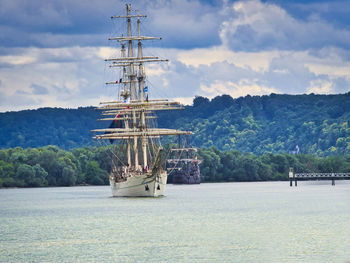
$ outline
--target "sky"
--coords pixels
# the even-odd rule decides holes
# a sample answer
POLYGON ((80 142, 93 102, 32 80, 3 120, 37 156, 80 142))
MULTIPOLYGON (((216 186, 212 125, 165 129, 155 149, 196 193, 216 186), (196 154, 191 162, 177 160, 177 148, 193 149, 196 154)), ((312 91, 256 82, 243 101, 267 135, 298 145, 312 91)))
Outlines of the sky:
MULTIPOLYGON (((169 59, 168 63, 147 64, 146 73, 150 96, 154 98, 170 98, 190 105, 195 96, 213 97, 227 93, 235 98, 248 95, 289 94, 334 94, 350 92, 350 0, 312 0, 308 1, 294 0, 141 0, 130 1, 133 11, 148 15, 141 25, 142 35, 162 37, 162 40, 144 41, 144 55, 153 55, 169 59)), ((119 79, 120 71, 109 68, 104 59, 119 56, 120 50, 117 42, 107 40, 112 36, 120 36, 125 30, 125 20, 109 19, 113 15, 124 15, 126 1, 116 0, 0 0, 0 112, 49 107, 75 108, 82 106, 96 106, 101 101, 116 99, 118 85, 103 85, 108 81, 119 79)))

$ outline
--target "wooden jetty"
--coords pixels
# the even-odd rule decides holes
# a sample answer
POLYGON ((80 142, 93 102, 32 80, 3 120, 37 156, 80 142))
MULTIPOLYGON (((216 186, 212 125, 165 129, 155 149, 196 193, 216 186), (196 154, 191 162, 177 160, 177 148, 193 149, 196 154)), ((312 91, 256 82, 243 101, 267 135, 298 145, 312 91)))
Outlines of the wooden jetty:
POLYGON ((350 173, 293 173, 293 169, 290 169, 289 174, 289 179, 291 188, 293 186, 293 182, 294 180, 294 185, 297 186, 297 181, 319 180, 331 180, 333 187, 335 184, 335 180, 350 180, 350 173))

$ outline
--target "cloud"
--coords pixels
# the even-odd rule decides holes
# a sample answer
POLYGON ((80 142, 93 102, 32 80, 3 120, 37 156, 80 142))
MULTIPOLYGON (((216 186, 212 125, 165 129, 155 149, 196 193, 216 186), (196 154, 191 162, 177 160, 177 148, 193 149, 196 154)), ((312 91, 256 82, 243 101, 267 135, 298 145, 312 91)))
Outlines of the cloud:
POLYGON ((272 88, 267 87, 257 79, 241 79, 237 82, 229 81, 225 82, 218 80, 208 86, 204 84, 201 85, 201 91, 207 95, 205 96, 213 97, 218 95, 227 94, 235 98, 248 95, 264 95, 274 93, 279 93, 279 91, 272 88))
POLYGON ((331 90, 332 82, 328 81, 324 81, 319 79, 310 82, 310 86, 307 91, 307 93, 321 93, 326 94, 331 92, 331 90))
POLYGON ((48 94, 48 89, 40 85, 35 84, 31 84, 32 93, 36 95, 43 95, 48 94))
POLYGON ((0 67, 1 65, 4 67, 8 66, 12 66, 28 64, 35 62, 35 58, 34 57, 19 55, 7 55, 3 56, 0 56, 0 67))
POLYGON ((57 47, 74 46, 78 45, 83 46, 96 46, 105 45, 107 36, 112 30, 112 24, 110 20, 113 10, 118 10, 117 7, 124 6, 123 1, 109 0, 100 1, 98 0, 92 0, 88 2, 80 0, 73 1, 67 0, 34 0, 30 1, 20 0, 13 0, 9 1, 0 1, 0 45, 7 47, 24 47, 28 46, 43 47, 57 47))
MULTIPOLYGON (((161 47, 187 49, 218 46, 222 43, 236 51, 255 51, 279 49, 288 50, 299 50, 307 48, 321 48, 325 46, 334 46, 342 48, 350 48, 350 27, 348 18, 349 4, 345 1, 314 1, 310 3, 296 3, 292 1, 271 1, 261 2, 257 0, 243 1, 226 1, 172 0, 146 0, 133 3, 133 9, 143 10, 148 16, 144 23, 145 34, 163 37, 163 41, 152 41, 152 45, 157 45, 161 47)), ((30 1, 18 0, 0 1, 0 45, 6 47, 24 47, 28 46, 45 47, 92 46, 106 46, 107 36, 118 35, 125 27, 122 19, 115 19, 111 22, 109 18, 112 15, 120 15, 125 13, 125 6, 124 1, 107 0, 103 1, 91 0, 89 4, 81 0, 72 1, 68 0, 34 0, 30 1)))
MULTIPOLYGON (((27 96, 33 107, 42 107, 46 106, 67 107, 87 106, 93 100, 98 100, 101 92, 101 85, 103 88, 103 77, 104 61, 98 56, 99 48, 88 48, 75 47, 71 48, 51 49, 27 48, 15 48, 11 52, 16 53, 16 58, 31 58, 32 63, 23 63, 14 65, 8 64, 0 69, 0 77, 2 84, 0 87, 0 92, 7 98, 6 103, 1 103, 0 110, 14 110, 21 109, 28 106, 28 103, 24 101, 24 96, 27 96), (20 99, 16 100, 17 95, 23 96, 20 99), (32 95, 33 98, 29 99, 32 95)), ((9 56, 0 56, 0 61, 7 61, 9 56)))
MULTIPOLYGON (((326 6, 313 12, 308 4, 274 0, 261 2, 256 0, 249 1, 219 2, 192 0, 147 0, 133 4, 133 8, 144 9, 148 16, 142 28, 145 35, 163 36, 164 41, 145 42, 144 55, 156 55, 162 58, 169 58, 170 62, 148 65, 146 69, 150 98, 176 98, 189 105, 195 95, 214 97, 225 93, 235 97, 247 95, 262 95, 272 93, 342 93, 350 91, 350 57, 348 37, 349 27, 345 20, 339 23, 334 23, 328 14, 326 6)), ((83 1, 54 0, 49 2, 38 0, 27 2, 23 0, 0 1, 0 111, 45 107, 72 107, 96 105, 101 101, 106 101, 117 98, 119 85, 103 85, 107 81, 112 81, 121 78, 120 70, 111 70, 102 59, 119 56, 118 42, 106 41, 109 35, 117 36, 124 27, 114 20, 110 23, 108 16, 115 14, 124 14, 125 5, 118 2, 92 0, 88 5, 83 1), (109 23, 115 26, 114 30, 109 27, 109 23), (10 16, 17 12, 18 17, 10 16)), ((327 2, 333 7, 337 5, 327 2)))
POLYGON ((3 112, 16 110, 23 109, 34 109, 39 107, 37 106, 41 104, 41 101, 27 93, 28 92, 16 91, 13 95, 9 95, 5 93, 0 90, 0 111, 3 112))
POLYGON ((249 1, 238 1, 226 7, 226 12, 230 13, 231 17, 223 22, 220 33, 221 40, 224 45, 234 50, 243 51, 272 50, 276 49, 283 50, 290 50, 317 49, 328 46, 334 46, 348 49, 350 46, 350 29, 337 28, 331 24, 323 20, 318 16, 314 14, 304 20, 299 20, 294 18, 284 9, 274 4, 267 3, 263 3, 257 0, 249 1))
MULTIPOLYGON (((343 52, 336 49, 330 49, 328 55, 321 58, 309 52, 303 51, 296 52, 288 51, 236 52, 228 50, 223 47, 188 50, 159 48, 145 49, 145 54, 159 54, 170 59, 170 63, 155 64, 146 68, 147 76, 147 84, 150 88, 150 97, 155 98, 179 98, 182 102, 187 104, 197 95, 212 97, 225 93, 235 97, 247 95, 262 95, 272 93, 288 93, 292 94, 309 93, 333 93, 349 91, 350 79, 347 69, 350 65, 339 56, 343 52)), ((121 78, 119 71, 113 71, 103 62, 103 58, 112 57, 119 51, 108 47, 68 47, 66 48, 16 48, 9 53, 16 53, 15 58, 21 61, 22 57, 29 58, 30 63, 23 63, 12 65, 8 63, 0 71, 0 91, 8 100, 0 105, 0 111, 22 109, 48 106, 53 107, 72 107, 96 105, 102 100, 109 100, 117 98, 118 85, 104 86, 104 82, 121 78), (20 95, 20 100, 15 99, 20 95)), ((8 56, 0 56, 0 61, 9 61, 8 56)))
MULTIPOLYGON (((101 46, 106 45, 108 37, 125 33, 126 25, 122 19, 109 20, 111 15, 125 15, 125 6, 124 1, 107 0, 103 1, 97 0, 92 0, 87 3, 81 0, 72 1, 68 0, 34 0, 30 1, 18 0, 0 1, 0 45, 7 47, 23 47, 27 46, 46 47, 91 46, 101 46)), ((196 0, 182 0, 160 1, 148 0, 146 1, 137 1, 132 5, 132 9, 143 10, 148 16, 144 23, 144 29, 149 28, 143 33, 163 37, 162 44, 157 41, 151 44, 153 45, 181 48, 203 47, 221 43, 218 33, 221 21, 218 15, 218 6, 196 0)), ((132 29, 135 33, 136 28, 132 29)))
MULTIPOLYGON (((237 52, 231 51, 223 47, 217 47, 208 49, 197 49, 190 51, 180 51, 178 56, 179 60, 187 66, 188 71, 196 71, 195 75, 200 87, 217 87, 216 83, 227 83, 228 87, 236 89, 237 85, 241 87, 245 80, 249 79, 254 80, 254 85, 246 85, 245 94, 252 92, 257 95, 262 95, 269 91, 276 93, 286 93, 293 94, 308 93, 311 86, 318 81, 327 81, 333 83, 327 93, 345 92, 349 90, 350 78, 348 72, 350 72, 349 61, 343 59, 340 55, 344 51, 337 49, 328 49, 328 55, 320 56, 311 52, 305 51, 282 51, 246 52, 237 52), (254 91, 250 88, 260 86, 254 91)), ((215 91, 222 93, 222 89, 206 89, 211 92, 211 96, 215 95, 215 91)), ((233 95, 239 93, 232 91, 226 91, 233 95)))
POLYGON ((335 27, 340 28, 349 28, 349 20, 348 15, 350 12, 350 6, 348 0, 336 0, 330 1, 326 0, 324 1, 320 0, 302 1, 292 1, 278 0, 268 1, 275 4, 280 6, 287 11, 290 15, 299 20, 305 21, 309 18, 314 16, 318 17, 323 20, 327 23, 331 24, 335 27))
POLYGON ((249 68, 255 71, 264 71, 268 70, 269 64, 271 59, 280 55, 278 51, 242 52, 235 52, 229 49, 224 46, 217 46, 209 48, 198 48, 190 50, 179 51, 178 54, 177 59, 183 63, 188 66, 190 65, 196 67, 203 65, 210 65, 214 63, 221 62, 225 62, 237 65, 238 67, 245 68, 249 68))
POLYGON ((147 8, 150 20, 149 25, 152 31, 163 36, 163 41, 162 46, 181 48, 205 47, 220 44, 219 34, 219 30, 221 19, 219 6, 215 6, 195 0, 191 1, 185 0, 178 0, 174 1, 149 1, 147 8))
POLYGON ((117 10, 117 7, 123 6, 122 1, 110 0, 101 1, 97 0, 91 0, 87 3, 81 0, 72 1, 68 0, 53 0, 49 1, 43 0, 34 0, 30 1, 20 0, 13 0, 9 1, 0 1, 0 23, 16 28, 24 29, 33 32, 54 32, 70 34, 77 33, 97 33, 103 28, 110 15, 106 16, 106 12, 111 12, 111 10, 117 10))

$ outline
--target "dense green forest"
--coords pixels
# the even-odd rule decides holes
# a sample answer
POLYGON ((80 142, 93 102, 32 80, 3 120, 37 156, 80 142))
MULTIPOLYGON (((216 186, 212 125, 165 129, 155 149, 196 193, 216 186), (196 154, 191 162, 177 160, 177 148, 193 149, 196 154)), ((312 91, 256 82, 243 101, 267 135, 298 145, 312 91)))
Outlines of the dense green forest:
POLYGON ((23 147, 39 147, 49 145, 56 145, 64 149, 68 149, 85 146, 93 144, 92 135, 90 130, 102 124, 96 121, 100 116, 100 112, 96 111, 93 107, 86 107, 75 109, 49 108, 42 108, 35 110, 25 110, 17 112, 12 112, 0 113, 0 142, 0 148, 23 147))
MULTIPOLYGON (((192 106, 186 106, 184 110, 162 112, 158 114, 158 123, 160 127, 166 127, 190 130, 195 132, 190 142, 193 146, 202 147, 215 147, 222 151, 230 151, 235 150, 246 153, 252 153, 260 156, 269 153, 292 153, 298 145, 301 154, 314 154, 318 156, 343 155, 350 153, 350 92, 345 94, 331 95, 282 95, 272 94, 268 96, 248 96, 234 99, 227 95, 219 96, 210 100, 203 97, 196 97, 192 106)), ((99 118, 99 112, 92 107, 73 109, 46 108, 13 112, 0 113, 0 148, 11 148, 19 146, 24 148, 51 145, 55 145, 67 150, 79 147, 92 146, 97 144, 91 139, 90 129, 109 125, 95 120, 99 118)))
POLYGON ((207 98, 199 97, 195 98, 192 108, 188 106, 184 112, 172 112, 170 116, 160 112, 160 124, 164 126, 194 130, 193 145, 207 147, 214 146, 222 150, 237 150, 241 152, 250 152, 260 155, 266 153, 292 153, 298 147, 301 153, 315 154, 319 156, 325 156, 337 154, 350 154, 350 93, 341 95, 280 95, 272 94, 268 96, 249 96, 233 99, 229 96, 225 95, 214 98, 210 102, 207 98))
MULTIPOLYGON (((92 147, 76 148, 69 151, 62 150, 56 146, 47 146, 45 147, 24 149, 19 147, 0 150, 0 187, 27 187, 50 186, 97 185, 103 185, 108 184, 108 177, 111 167, 112 146, 106 147, 92 147)), ((201 182, 208 182, 262 181, 271 180, 287 180, 289 167, 293 167, 295 172, 350 172, 350 155, 342 156, 317 157, 312 155, 298 154, 273 154, 269 153, 259 156, 247 153, 243 154, 235 150, 221 151, 214 147, 202 148, 198 151, 198 155, 201 160, 201 182)), ((172 177, 170 173, 168 180, 171 184, 172 177)))

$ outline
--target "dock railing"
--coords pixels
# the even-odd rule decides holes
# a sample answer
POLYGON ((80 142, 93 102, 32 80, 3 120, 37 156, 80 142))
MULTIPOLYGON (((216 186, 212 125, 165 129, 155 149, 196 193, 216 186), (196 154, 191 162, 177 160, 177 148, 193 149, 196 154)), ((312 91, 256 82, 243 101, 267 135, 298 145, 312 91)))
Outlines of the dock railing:
POLYGON ((317 180, 331 180, 333 187, 335 184, 335 180, 349 180, 350 178, 350 173, 332 173, 334 172, 328 173, 294 173, 292 168, 290 168, 289 173, 289 178, 291 188, 293 185, 293 181, 294 181, 294 185, 297 186, 297 181, 317 180))

